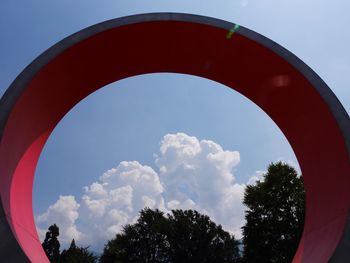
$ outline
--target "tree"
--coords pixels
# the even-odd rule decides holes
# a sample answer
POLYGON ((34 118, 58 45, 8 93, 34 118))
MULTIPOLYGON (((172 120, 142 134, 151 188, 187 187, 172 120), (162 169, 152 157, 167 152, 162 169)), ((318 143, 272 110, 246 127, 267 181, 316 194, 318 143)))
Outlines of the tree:
POLYGON ((171 262, 177 263, 190 262, 206 263, 215 262, 219 263, 223 262, 238 262, 239 256, 238 241, 231 235, 222 229, 221 225, 216 225, 207 215, 203 215, 194 210, 173 210, 171 215, 169 215, 170 230, 168 236, 170 247, 170 256, 171 262))
POLYGON ((100 260, 102 263, 119 262, 126 262, 135 263, 139 262, 150 263, 155 263, 168 262, 168 250, 169 244, 166 237, 168 223, 162 211, 157 210, 145 209, 140 212, 140 215, 137 221, 134 225, 128 225, 124 226, 122 233, 118 234, 115 239, 109 241, 106 246, 100 260))
POLYGON ((224 231, 220 225, 218 227, 207 215, 202 215, 196 211, 192 210, 174 210, 166 216, 160 210, 153 210, 146 208, 140 212, 140 215, 136 223, 132 225, 126 225, 121 233, 117 234, 116 237, 108 242, 100 259, 102 263, 119 262, 138 262, 142 263, 150 262, 154 263, 161 262, 174 263, 199 262, 203 263, 208 262, 238 262, 239 255, 238 250, 238 242, 228 233, 224 231))
POLYGON ((60 258, 60 262, 63 263, 94 263, 97 261, 97 257, 93 255, 93 253, 88 250, 88 247, 80 247, 76 246, 75 241, 74 239, 73 239, 68 250, 63 250, 61 255, 60 258))
POLYGON ((243 202, 247 207, 245 213, 246 223, 243 229, 243 234, 244 254, 243 258, 244 262, 249 263, 257 262, 262 263, 274 263, 291 262, 298 246, 303 229, 305 201, 305 195, 302 177, 298 177, 297 173, 293 167, 281 162, 270 164, 266 173, 263 181, 258 181, 256 185, 250 185, 246 188, 243 202))
POLYGON ((48 232, 46 232, 45 240, 42 244, 42 246, 50 262, 59 262, 60 254, 60 244, 57 238, 59 235, 59 229, 57 225, 53 224, 48 228, 48 232))

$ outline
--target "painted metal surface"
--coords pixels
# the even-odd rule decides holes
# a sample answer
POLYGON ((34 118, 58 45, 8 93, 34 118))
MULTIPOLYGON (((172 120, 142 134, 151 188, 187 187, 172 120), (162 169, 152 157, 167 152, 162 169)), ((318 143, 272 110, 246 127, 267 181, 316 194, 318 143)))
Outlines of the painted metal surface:
POLYGON ((217 81, 241 93, 261 108, 271 117, 288 139, 296 155, 302 171, 307 195, 306 216, 303 236, 293 262, 347 262, 350 257, 350 222, 349 218, 350 196, 350 121, 346 112, 326 84, 307 66, 291 53, 272 41, 248 29, 225 21, 195 15, 171 13, 153 13, 120 18, 104 22, 85 29, 59 42, 32 62, 11 85, 0 101, 0 217, 0 257, 3 262, 48 262, 42 249, 34 224, 32 206, 32 186, 36 164, 42 149, 51 132, 64 115, 81 100, 98 89, 110 83, 124 78, 148 73, 167 72, 190 74, 217 81))

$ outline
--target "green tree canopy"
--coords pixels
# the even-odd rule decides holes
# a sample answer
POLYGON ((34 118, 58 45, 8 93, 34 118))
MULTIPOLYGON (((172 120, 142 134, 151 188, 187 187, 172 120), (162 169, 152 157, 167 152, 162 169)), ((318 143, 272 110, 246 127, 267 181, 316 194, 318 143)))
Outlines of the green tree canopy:
POLYGON ((59 262, 60 254, 60 244, 58 240, 59 233, 59 229, 57 225, 55 224, 54 224, 49 227, 47 232, 46 233, 44 243, 43 241, 42 246, 50 262, 59 262))
POLYGON ((168 262, 168 253, 167 253, 169 245, 166 238, 166 234, 168 226, 168 223, 162 212, 158 210, 145 209, 140 212, 140 215, 136 223, 132 225, 128 225, 124 226, 122 233, 116 235, 116 238, 109 241, 106 246, 100 260, 102 263, 117 262, 130 262, 134 263, 139 262, 155 263, 162 262, 168 262))
POLYGON ((304 220, 305 196, 302 177, 298 177, 296 171, 293 167, 281 162, 270 164, 266 173, 263 181, 258 181, 256 185, 250 185, 246 187, 243 203, 248 207, 245 212, 246 224, 243 228, 244 262, 249 263, 282 263, 291 262, 298 246, 303 229, 304 220))
POLYGON ((238 262, 239 257, 238 242, 228 233, 224 231, 220 225, 218 227, 207 215, 202 215, 196 211, 192 210, 174 210, 167 217, 160 210, 153 210, 146 208, 140 212, 140 215, 136 223, 132 225, 126 225, 121 233, 117 234, 115 238, 109 241, 105 247, 101 259, 101 263, 120 262, 125 262, 156 263, 161 262, 174 263, 199 262, 203 263, 208 262, 238 262))
POLYGON ((63 250, 60 257, 60 262, 63 263, 93 263, 97 262, 97 257, 93 255, 93 253, 89 251, 87 247, 80 247, 76 246, 75 241, 74 239, 73 239, 68 250, 63 250))
POLYGON ((221 225, 216 225, 207 215, 203 215, 194 210, 173 210, 171 215, 169 215, 170 230, 167 236, 170 246, 170 256, 171 262, 181 263, 182 262, 199 262, 203 263, 220 262, 238 262, 239 256, 238 241, 231 235, 222 229, 221 225))

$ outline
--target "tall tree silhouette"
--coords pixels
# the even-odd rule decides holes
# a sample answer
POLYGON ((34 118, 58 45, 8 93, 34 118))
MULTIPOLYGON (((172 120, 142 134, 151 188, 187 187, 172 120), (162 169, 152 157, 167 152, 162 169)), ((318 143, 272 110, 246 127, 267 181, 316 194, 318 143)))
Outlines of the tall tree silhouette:
POLYGON ((45 239, 43 243, 42 242, 42 246, 50 262, 59 262, 60 256, 60 244, 58 240, 59 233, 59 229, 57 225, 53 224, 48 228, 48 232, 46 232, 45 239))
POLYGON ((266 173, 263 181, 258 181, 256 185, 250 185, 246 187, 243 203, 248 207, 245 213, 246 223, 243 228, 244 262, 249 263, 282 263, 291 262, 298 245, 303 230, 305 201, 305 195, 302 177, 298 177, 294 168, 282 162, 279 162, 274 164, 270 164, 266 173))

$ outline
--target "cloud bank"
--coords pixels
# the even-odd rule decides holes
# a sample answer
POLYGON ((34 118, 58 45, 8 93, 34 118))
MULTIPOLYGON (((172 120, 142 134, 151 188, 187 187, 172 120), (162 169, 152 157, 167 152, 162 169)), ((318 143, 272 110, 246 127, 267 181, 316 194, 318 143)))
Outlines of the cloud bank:
MULTIPOLYGON (((199 140, 195 137, 182 133, 166 134, 161 141, 159 153, 155 157, 156 172, 151 166, 143 165, 136 161, 122 161, 118 166, 107 171, 99 177, 97 181, 83 188, 83 193, 81 197, 67 196, 62 196, 42 214, 36 217, 36 222, 40 238, 43 239, 45 231, 50 224, 56 223, 60 228, 60 241, 63 246, 67 246, 73 238, 81 245, 89 246, 96 251, 101 251, 105 243, 121 230, 123 225, 135 222, 141 209, 145 207, 156 208, 168 213, 171 209, 195 209, 210 216, 217 223, 222 224, 224 229, 230 231, 237 238, 241 238, 241 228, 244 222, 244 209, 242 201, 245 185, 236 183, 233 170, 240 162, 239 152, 225 150, 218 144, 209 140, 199 140)), ((259 178, 255 176, 250 179, 248 183, 253 183, 259 178)), ((257 176, 261 175, 260 171, 257 176)))

